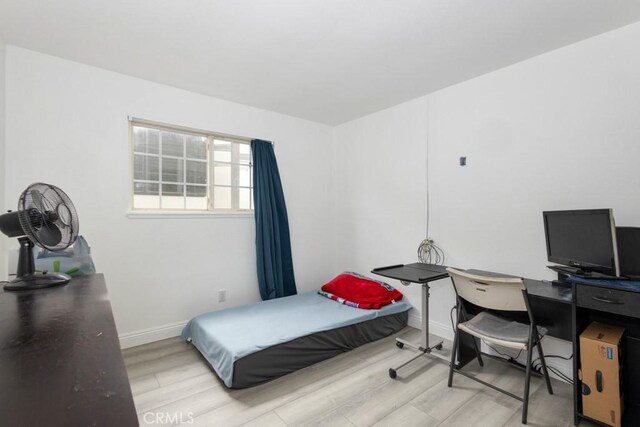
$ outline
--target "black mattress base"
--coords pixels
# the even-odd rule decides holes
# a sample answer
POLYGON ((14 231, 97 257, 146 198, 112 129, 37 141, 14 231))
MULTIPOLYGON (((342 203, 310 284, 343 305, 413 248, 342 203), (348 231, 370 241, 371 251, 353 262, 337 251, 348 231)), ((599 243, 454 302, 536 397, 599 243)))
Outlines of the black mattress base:
POLYGON ((339 328, 320 332, 298 338, 288 342, 276 345, 246 356, 234 362, 232 388, 245 388, 257 385, 274 379, 366 344, 383 338, 401 330, 408 324, 408 311, 394 314, 339 328))

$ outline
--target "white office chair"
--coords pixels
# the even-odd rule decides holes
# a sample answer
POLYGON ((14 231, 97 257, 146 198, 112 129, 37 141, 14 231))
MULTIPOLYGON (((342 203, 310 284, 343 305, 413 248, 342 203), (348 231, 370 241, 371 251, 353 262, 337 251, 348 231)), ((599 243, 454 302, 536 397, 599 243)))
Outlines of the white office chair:
MULTIPOLYGON (((522 423, 526 425, 528 405, 533 346, 537 347, 549 395, 553 392, 540 341, 546 332, 545 328, 537 327, 530 307, 526 288, 522 279, 482 276, 447 268, 457 295, 457 318, 448 383, 448 387, 452 386, 454 372, 458 373, 523 402, 522 423), (525 385, 523 398, 479 379, 455 368, 460 332, 464 332, 489 343, 527 352, 525 385), (505 319, 492 312, 482 311, 470 319, 465 311, 462 299, 484 310, 518 312, 528 312, 529 325, 505 319)), ((479 352, 478 361, 482 364, 479 352)))

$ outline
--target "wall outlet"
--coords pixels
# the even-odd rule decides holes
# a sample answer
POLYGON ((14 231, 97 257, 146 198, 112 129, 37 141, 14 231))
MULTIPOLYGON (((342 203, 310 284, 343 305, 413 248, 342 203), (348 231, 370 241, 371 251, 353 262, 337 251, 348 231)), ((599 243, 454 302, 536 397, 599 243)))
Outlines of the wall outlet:
POLYGON ((225 302, 226 300, 226 290, 219 290, 218 295, 218 302, 225 302))

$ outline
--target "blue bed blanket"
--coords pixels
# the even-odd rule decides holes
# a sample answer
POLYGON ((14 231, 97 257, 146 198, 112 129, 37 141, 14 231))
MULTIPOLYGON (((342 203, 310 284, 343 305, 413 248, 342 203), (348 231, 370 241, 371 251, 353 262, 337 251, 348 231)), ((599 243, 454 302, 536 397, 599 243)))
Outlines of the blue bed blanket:
POLYGON ((200 351, 228 387, 233 383, 233 365, 238 359, 272 346, 315 333, 352 325, 380 317, 399 313, 412 309, 411 305, 404 300, 384 307, 378 310, 364 310, 341 304, 319 295, 315 291, 287 297, 265 301, 254 304, 203 314, 196 317, 187 324, 182 333, 182 339, 189 340, 200 351))

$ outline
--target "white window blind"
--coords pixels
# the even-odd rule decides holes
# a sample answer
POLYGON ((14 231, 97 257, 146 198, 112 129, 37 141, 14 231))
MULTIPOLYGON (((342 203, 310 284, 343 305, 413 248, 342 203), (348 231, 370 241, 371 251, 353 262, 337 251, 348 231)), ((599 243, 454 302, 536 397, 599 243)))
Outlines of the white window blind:
POLYGON ((130 126, 132 153, 132 207, 134 211, 201 211, 248 212, 253 210, 252 181, 253 183, 250 143, 248 139, 226 135, 191 130, 175 126, 160 125, 131 119, 130 126))

